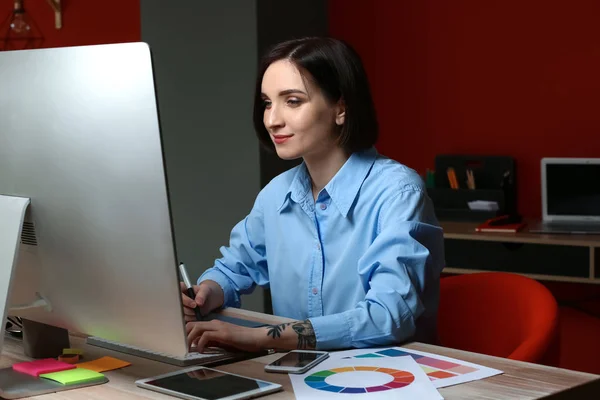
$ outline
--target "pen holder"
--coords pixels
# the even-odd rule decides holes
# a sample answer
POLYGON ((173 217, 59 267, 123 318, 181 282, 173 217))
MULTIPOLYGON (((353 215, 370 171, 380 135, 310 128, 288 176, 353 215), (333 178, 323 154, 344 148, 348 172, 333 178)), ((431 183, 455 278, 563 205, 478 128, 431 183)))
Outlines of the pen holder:
POLYGON ((443 220, 468 221, 482 222, 490 218, 507 213, 516 214, 516 189, 515 160, 509 156, 497 156, 445 154, 436 156, 434 186, 427 189, 434 205, 437 218, 443 220), (476 200, 496 202, 499 206, 497 211, 470 210, 468 203, 476 200))

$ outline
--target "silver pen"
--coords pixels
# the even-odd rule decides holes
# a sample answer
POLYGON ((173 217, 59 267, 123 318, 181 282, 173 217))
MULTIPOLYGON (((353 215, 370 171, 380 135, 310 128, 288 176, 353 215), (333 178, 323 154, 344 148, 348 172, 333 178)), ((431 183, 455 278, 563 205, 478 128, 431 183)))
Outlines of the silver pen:
MULTIPOLYGON (((186 270, 184 263, 180 263, 179 268, 180 274, 186 287, 187 292, 188 296, 193 300, 195 300, 195 293, 192 285, 186 270)), ((194 309, 195 315, 197 320, 200 321, 204 318, 202 316, 199 308, 197 305, 194 309)))

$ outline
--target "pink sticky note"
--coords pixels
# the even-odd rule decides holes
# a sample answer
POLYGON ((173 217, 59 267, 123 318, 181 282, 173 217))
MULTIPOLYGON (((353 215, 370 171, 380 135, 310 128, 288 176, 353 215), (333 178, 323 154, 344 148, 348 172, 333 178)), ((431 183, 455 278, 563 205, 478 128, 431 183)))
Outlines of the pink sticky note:
POLYGON ((12 366, 13 370, 33 376, 37 377, 41 374, 64 371, 76 368, 76 366, 74 365, 59 361, 55 359, 49 358, 47 359, 42 359, 29 362, 25 362, 17 363, 12 366))

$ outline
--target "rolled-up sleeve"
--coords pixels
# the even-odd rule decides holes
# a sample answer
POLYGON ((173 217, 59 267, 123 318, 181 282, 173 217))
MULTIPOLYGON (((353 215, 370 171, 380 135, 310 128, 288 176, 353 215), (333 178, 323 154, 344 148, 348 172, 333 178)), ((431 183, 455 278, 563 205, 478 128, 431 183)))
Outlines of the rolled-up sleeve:
POLYGON ((317 340, 317 349, 328 349, 376 346, 402 342, 412 337, 415 333, 417 320, 425 311, 427 306, 437 310, 439 277, 444 264, 443 257, 443 233, 436 220, 430 200, 420 187, 409 186, 400 190, 382 209, 379 217, 378 235, 358 262, 358 274, 366 293, 364 300, 359 302, 354 308, 341 313, 310 318, 317 340), (437 290, 427 290, 428 286, 437 290))
POLYGON ((259 194, 249 215, 241 221, 232 229, 229 246, 220 247, 222 257, 216 260, 214 266, 205 271, 198 280, 198 284, 205 280, 212 280, 218 283, 224 291, 224 307, 240 307, 240 294, 251 293, 257 284, 267 288, 269 283, 266 257, 264 223, 263 211, 259 194))

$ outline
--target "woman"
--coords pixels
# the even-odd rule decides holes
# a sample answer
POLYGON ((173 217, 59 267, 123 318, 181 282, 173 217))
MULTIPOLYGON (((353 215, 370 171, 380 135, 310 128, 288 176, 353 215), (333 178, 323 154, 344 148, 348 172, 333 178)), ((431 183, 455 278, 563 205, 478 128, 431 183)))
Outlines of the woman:
POLYGON ((443 237, 420 177, 411 169, 378 154, 373 147, 378 133, 376 117, 366 75, 359 57, 347 44, 331 38, 305 38, 284 42, 274 47, 264 58, 258 74, 254 110, 254 125, 260 141, 284 159, 304 159, 302 164, 274 178, 259 194, 249 215, 233 228, 229 247, 222 247, 222 257, 200 277, 194 301, 183 294, 189 342, 201 352, 208 343, 254 351, 262 349, 332 349, 384 345, 410 340, 435 341, 439 278, 443 265, 443 237), (196 322, 192 308, 198 305, 203 315, 219 307, 240 306, 240 294, 250 293, 256 285, 270 288, 274 314, 296 319, 294 323, 258 328, 241 327, 220 321, 196 322))

